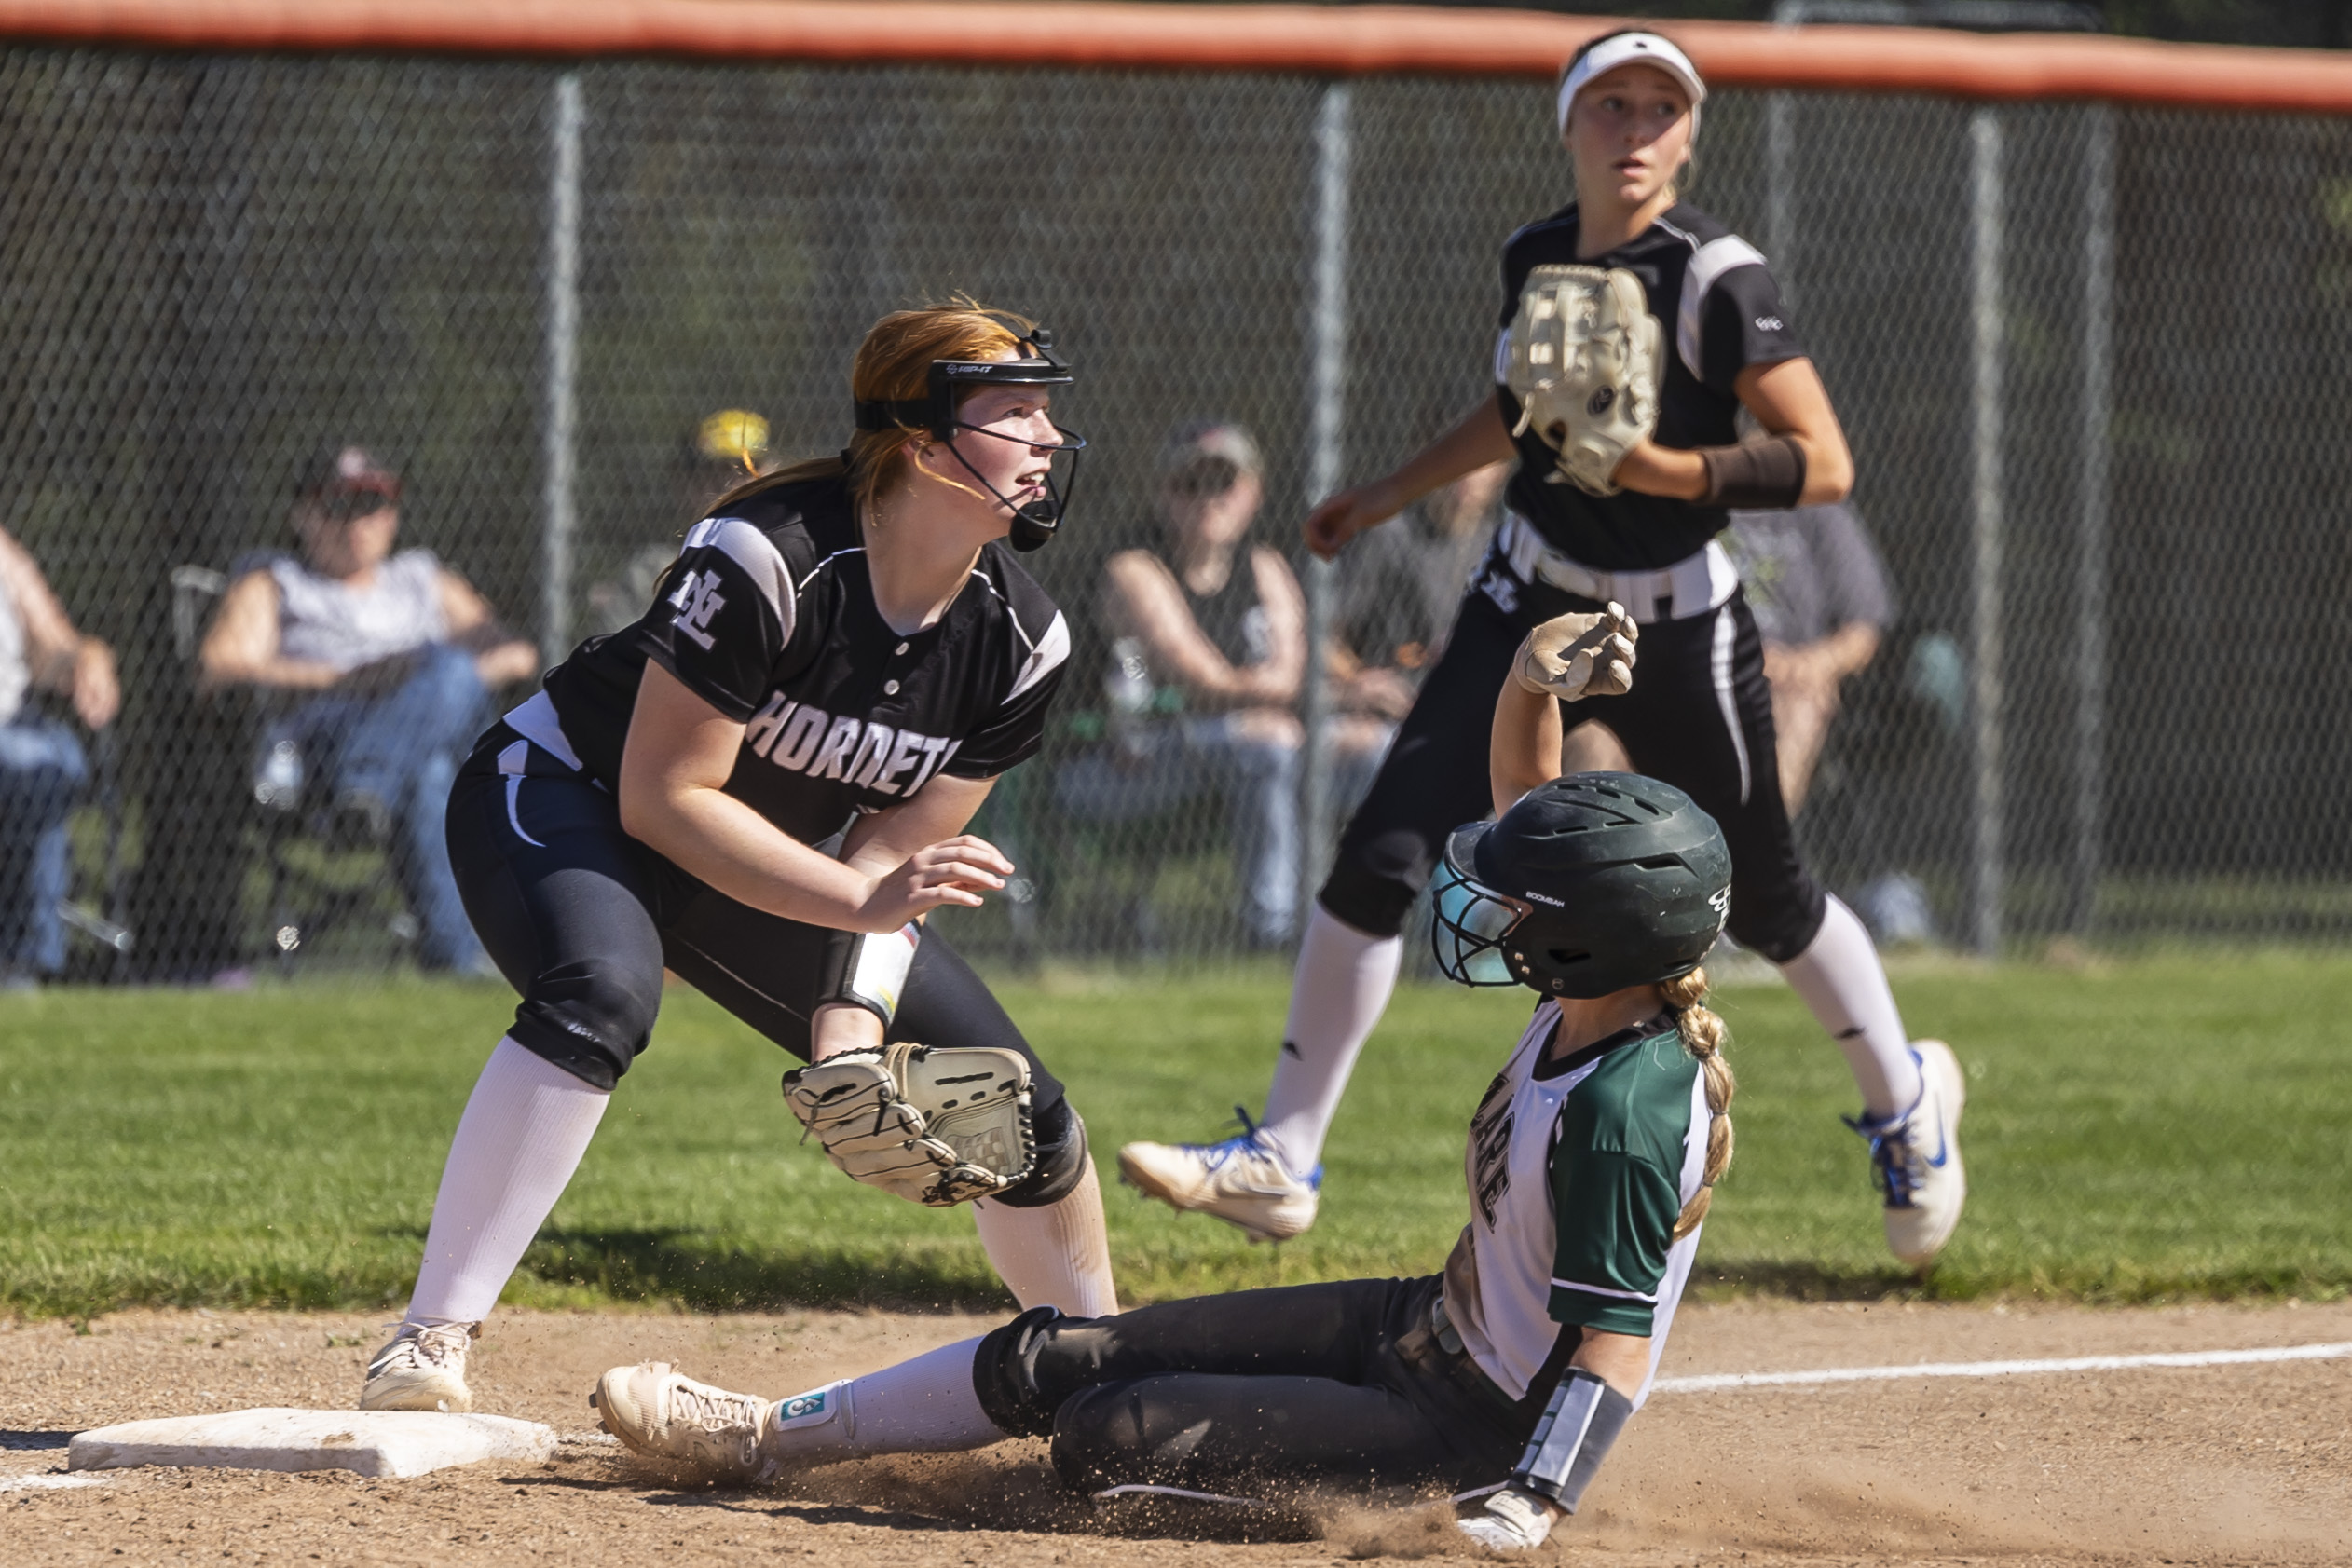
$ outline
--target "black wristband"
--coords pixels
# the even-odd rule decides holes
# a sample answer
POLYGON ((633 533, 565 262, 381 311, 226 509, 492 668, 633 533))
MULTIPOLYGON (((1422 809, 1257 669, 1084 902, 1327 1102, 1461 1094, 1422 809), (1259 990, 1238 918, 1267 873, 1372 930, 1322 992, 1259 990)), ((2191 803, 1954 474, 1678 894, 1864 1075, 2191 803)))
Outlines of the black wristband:
POLYGON ((1774 436, 1729 447, 1702 449, 1700 453, 1708 479, 1707 490, 1700 498, 1700 504, 1730 508, 1785 509, 1798 505, 1806 477, 1806 458, 1802 448, 1792 437, 1774 436))
POLYGON ((1632 1402, 1594 1375, 1579 1368, 1570 1368, 1563 1377, 1510 1479, 1510 1484, 1559 1504, 1568 1514, 1574 1514, 1582 1494, 1634 1409, 1632 1402))

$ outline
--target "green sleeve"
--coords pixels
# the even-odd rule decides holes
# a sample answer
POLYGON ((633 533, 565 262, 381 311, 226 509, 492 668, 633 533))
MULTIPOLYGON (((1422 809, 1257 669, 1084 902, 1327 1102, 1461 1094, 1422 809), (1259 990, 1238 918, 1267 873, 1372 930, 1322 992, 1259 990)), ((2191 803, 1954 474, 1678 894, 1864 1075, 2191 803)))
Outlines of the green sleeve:
POLYGON ((1680 1211, 1678 1184, 1649 1159, 1566 1136, 1554 1150, 1552 1179, 1557 1240, 1548 1311, 1554 1321, 1638 1336, 1650 1335, 1657 1293, 1665 1274, 1674 1227, 1680 1211))

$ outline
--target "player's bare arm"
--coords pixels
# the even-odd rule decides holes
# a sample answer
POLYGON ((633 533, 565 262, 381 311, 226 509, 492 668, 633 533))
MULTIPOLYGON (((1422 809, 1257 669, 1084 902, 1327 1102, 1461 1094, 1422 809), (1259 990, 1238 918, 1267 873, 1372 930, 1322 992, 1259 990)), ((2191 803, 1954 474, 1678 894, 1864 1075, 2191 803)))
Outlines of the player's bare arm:
POLYGON ((1494 809, 1498 816, 1528 792, 1559 774, 1564 734, 1558 703, 1548 696, 1530 693, 1513 681, 1506 681, 1500 689, 1495 710, 1490 748, 1490 781, 1494 809))
MULTIPOLYGON (((965 857, 980 850, 994 854, 992 847, 962 832, 993 787, 994 781, 941 776, 930 782, 912 801, 860 818, 844 837, 841 864, 882 881, 896 878, 909 888, 933 870, 941 851, 965 857)), ((884 1029, 881 1016, 861 1005, 827 1002, 811 1015, 812 1060, 821 1060, 842 1051, 878 1047, 883 1043, 884 1029)), ((1004 874, 1010 874, 1011 864, 1004 861, 1004 874)))
POLYGON ((647 665, 622 757, 619 805, 623 829, 718 890, 753 907, 814 924, 870 933, 890 932, 942 905, 979 906, 979 889, 999 889, 1013 867, 991 845, 966 835, 923 847, 888 877, 870 874, 831 859, 781 831, 745 803, 723 792, 742 750, 745 725, 727 718, 657 664, 647 665))
MULTIPOLYGON (((1853 486, 1853 463, 1842 429, 1814 364, 1806 357, 1743 368, 1734 385, 1739 401, 1756 419, 1766 437, 1792 441, 1802 455, 1802 485, 1794 505, 1827 504, 1844 499, 1853 486)), ((1715 455, 1716 470, 1710 470, 1710 456, 1737 449, 1676 450, 1646 439, 1630 450, 1612 478, 1621 488, 1699 502, 1709 497, 1724 460, 1715 455)))
POLYGON ((1445 431, 1388 475, 1374 482, 1338 492, 1313 508, 1303 526, 1306 545, 1319 558, 1333 559, 1352 538, 1382 523, 1439 488, 1482 468, 1511 458, 1516 452, 1496 397, 1483 397, 1445 431))

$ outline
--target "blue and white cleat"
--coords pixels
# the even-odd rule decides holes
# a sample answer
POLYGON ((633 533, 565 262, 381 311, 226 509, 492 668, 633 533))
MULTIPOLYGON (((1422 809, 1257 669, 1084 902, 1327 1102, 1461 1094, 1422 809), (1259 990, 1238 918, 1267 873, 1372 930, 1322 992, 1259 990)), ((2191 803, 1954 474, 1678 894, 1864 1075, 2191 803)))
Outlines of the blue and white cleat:
POLYGON ((1245 1131, 1239 1136, 1210 1144, 1128 1143, 1118 1152, 1121 1179, 1179 1210, 1208 1213, 1244 1231, 1252 1242, 1284 1241, 1311 1228, 1318 1211, 1320 1166, 1302 1178, 1293 1174, 1262 1130, 1237 1106, 1245 1131))
POLYGON ((1951 1049, 1943 1042, 1923 1039, 1913 1043, 1912 1054, 1921 1068, 1923 1084, 1920 1099, 1905 1113, 1880 1123, 1849 1119, 1848 1125, 1869 1140, 1874 1179, 1885 1196, 1884 1220, 1888 1246, 1897 1259, 1916 1270, 1928 1267, 1947 1244, 1960 1220, 1966 1196, 1966 1180, 1956 1132, 1966 1098, 1963 1073, 1951 1049))

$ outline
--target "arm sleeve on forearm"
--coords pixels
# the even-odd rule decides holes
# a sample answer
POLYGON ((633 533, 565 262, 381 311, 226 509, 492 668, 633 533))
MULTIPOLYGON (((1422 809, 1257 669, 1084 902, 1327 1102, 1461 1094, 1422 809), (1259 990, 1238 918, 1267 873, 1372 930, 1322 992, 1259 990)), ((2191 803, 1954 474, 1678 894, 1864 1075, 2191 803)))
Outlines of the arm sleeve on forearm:
POLYGON ((1512 1485, 1554 1501, 1571 1515, 1576 1512, 1581 1495, 1634 1410, 1632 1402, 1600 1379, 1579 1368, 1571 1368, 1562 1378, 1510 1479, 1512 1485))

